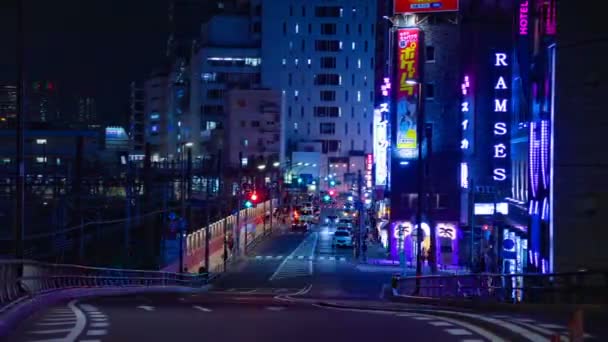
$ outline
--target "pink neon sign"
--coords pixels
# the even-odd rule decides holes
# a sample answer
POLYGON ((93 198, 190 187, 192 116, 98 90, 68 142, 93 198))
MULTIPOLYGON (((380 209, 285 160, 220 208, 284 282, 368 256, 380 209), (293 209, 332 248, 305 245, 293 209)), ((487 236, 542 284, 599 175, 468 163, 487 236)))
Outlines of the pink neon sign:
POLYGON ((519 32, 520 35, 527 35, 528 33, 528 27, 529 17, 528 12, 529 14, 529 9, 528 5, 529 1, 525 0, 525 1, 520 2, 519 13, 519 18, 518 22, 519 32))

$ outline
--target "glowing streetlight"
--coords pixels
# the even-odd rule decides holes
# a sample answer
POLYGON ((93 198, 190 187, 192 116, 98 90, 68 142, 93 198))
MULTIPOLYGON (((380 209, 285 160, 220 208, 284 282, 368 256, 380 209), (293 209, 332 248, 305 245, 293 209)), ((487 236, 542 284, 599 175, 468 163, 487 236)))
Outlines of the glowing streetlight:
POLYGON ((272 166, 276 168, 280 166, 280 162, 275 162, 272 164, 274 165, 272 166))
POLYGON ((260 170, 264 170, 266 167, 266 165, 264 164, 260 164, 262 165, 258 165, 257 168, 260 170))

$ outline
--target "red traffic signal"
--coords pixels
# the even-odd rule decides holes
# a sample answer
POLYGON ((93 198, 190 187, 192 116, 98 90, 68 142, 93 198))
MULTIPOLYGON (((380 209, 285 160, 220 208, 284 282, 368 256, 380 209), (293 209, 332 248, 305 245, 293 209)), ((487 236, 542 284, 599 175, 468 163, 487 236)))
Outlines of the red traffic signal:
POLYGON ((329 190, 329 194, 330 196, 334 196, 335 195, 335 191, 333 190, 329 190))
POLYGON ((254 192, 253 192, 250 197, 250 200, 255 202, 256 201, 258 200, 258 195, 254 192))

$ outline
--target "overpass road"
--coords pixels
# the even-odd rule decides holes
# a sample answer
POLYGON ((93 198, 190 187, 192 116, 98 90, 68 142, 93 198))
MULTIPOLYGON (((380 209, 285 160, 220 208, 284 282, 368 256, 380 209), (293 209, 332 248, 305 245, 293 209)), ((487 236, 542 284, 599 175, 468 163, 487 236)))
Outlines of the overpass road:
MULTIPOLYGON (((59 304, 41 311, 24 321, 9 338, 9 341, 77 341, 86 342, 109 341, 356 341, 383 341, 548 341, 553 335, 562 335, 561 341, 565 341, 567 321, 562 319, 547 321, 532 317, 501 313, 478 313, 470 311, 390 302, 385 297, 391 272, 380 268, 360 268, 353 260, 351 250, 335 250, 326 248, 333 231, 324 226, 304 234, 281 230, 251 250, 245 258, 215 282, 210 292, 184 293, 142 294, 75 300, 59 304)), ((587 336, 599 338, 592 333, 587 336)))

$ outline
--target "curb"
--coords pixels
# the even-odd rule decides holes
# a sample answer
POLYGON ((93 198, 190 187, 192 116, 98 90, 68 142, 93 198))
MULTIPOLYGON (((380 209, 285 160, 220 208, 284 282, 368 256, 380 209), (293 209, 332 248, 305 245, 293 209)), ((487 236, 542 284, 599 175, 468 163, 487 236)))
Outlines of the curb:
POLYGON ((65 301, 76 299, 80 299, 103 296, 115 296, 146 292, 151 293, 178 292, 185 292, 189 293, 196 292, 206 292, 211 288, 210 284, 198 289, 170 286, 161 286, 141 288, 127 288, 123 287, 101 288, 79 288, 59 290, 47 293, 24 300, 0 316, 0 339, 8 337, 15 327, 34 313, 46 307, 65 301))
POLYGON ((413 304, 418 304, 438 306, 460 308, 471 309, 483 311, 497 311, 517 313, 526 313, 528 314, 554 312, 552 313, 571 313, 578 309, 582 309, 586 311, 608 313, 608 307, 602 305, 586 304, 581 304, 577 305, 571 304, 515 304, 491 302, 485 302, 474 300, 467 300, 443 298, 438 298, 415 296, 401 295, 394 291, 389 296, 390 301, 413 304))

